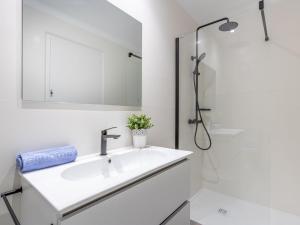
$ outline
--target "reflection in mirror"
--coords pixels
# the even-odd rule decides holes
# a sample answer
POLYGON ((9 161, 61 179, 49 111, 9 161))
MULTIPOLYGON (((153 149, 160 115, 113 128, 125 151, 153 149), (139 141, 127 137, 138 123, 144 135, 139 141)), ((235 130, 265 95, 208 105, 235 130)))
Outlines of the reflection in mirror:
POLYGON ((142 24, 105 0, 23 0, 23 101, 56 102, 129 106, 141 106, 142 84, 142 24))

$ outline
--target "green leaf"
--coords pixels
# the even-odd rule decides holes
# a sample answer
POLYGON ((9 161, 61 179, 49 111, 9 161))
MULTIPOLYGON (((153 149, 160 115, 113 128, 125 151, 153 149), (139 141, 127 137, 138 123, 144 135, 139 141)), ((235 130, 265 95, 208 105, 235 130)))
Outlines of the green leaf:
POLYGON ((151 122, 151 118, 146 116, 145 114, 137 115, 133 114, 128 118, 128 122, 127 127, 132 130, 137 129, 148 129, 154 126, 151 122))

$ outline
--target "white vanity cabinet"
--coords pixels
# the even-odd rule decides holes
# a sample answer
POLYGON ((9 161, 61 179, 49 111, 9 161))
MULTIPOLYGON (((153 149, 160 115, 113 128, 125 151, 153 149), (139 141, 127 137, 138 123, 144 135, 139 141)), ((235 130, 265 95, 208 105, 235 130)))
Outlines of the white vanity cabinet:
POLYGON ((22 196, 22 210, 21 224, 26 225, 117 225, 189 225, 189 205, 187 201, 189 197, 189 161, 185 160, 168 168, 142 179, 100 199, 84 205, 62 215, 60 215, 42 198, 35 191, 31 186, 25 186, 22 196))
MULTIPOLYGON (((55 208, 53 202, 52 203, 33 186, 26 179, 22 179, 23 192, 21 202, 21 215, 20 219, 22 225, 190 225, 189 199, 190 181, 190 163, 187 157, 181 157, 180 159, 151 171, 149 173, 140 176, 136 179, 121 185, 115 189, 103 195, 89 198, 89 200, 68 207, 60 211, 55 208)), ((82 192, 86 192, 83 188, 82 192)))

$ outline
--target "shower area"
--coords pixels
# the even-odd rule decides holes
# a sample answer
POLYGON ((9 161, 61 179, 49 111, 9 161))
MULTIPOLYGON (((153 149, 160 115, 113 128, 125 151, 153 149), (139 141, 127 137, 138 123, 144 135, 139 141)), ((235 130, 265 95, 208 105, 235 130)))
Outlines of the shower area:
POLYGON ((267 28, 265 13, 254 7, 232 16, 211 22, 192 33, 185 34, 176 39, 176 99, 175 144, 178 149, 190 150, 194 152, 191 161, 191 225, 300 225, 299 194, 294 187, 298 185, 296 175, 290 180, 292 188, 288 188, 283 183, 288 180, 284 178, 288 172, 286 162, 280 160, 282 149, 289 141, 284 129, 286 118, 281 111, 283 106, 287 106, 285 100, 291 94, 286 88, 294 88, 293 84, 297 79, 292 73, 283 79, 283 64, 288 64, 294 71, 300 71, 299 57, 286 47, 280 45, 286 40, 282 38, 282 33, 276 26, 276 18, 282 18, 283 13, 278 10, 283 7, 278 4, 268 11, 273 17, 267 17, 267 28))

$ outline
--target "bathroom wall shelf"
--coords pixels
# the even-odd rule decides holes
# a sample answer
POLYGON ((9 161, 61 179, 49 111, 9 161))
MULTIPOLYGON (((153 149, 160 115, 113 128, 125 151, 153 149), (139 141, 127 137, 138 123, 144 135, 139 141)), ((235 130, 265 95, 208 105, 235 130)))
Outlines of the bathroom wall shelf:
POLYGON ((220 128, 218 129, 214 129, 210 131, 211 134, 215 136, 215 135, 228 136, 235 136, 240 134, 245 131, 241 129, 232 129, 220 128))

